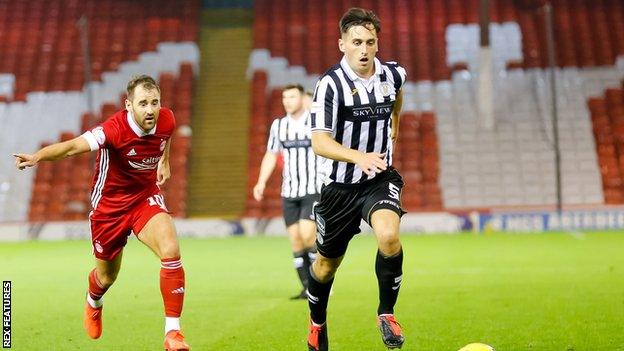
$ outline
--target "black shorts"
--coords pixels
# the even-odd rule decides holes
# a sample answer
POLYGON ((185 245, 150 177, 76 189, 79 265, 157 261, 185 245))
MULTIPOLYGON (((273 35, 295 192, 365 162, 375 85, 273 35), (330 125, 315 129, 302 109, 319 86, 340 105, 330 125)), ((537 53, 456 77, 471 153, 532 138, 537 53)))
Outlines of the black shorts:
POLYGON ((314 204, 319 198, 319 194, 314 194, 301 197, 293 198, 282 198, 283 206, 283 211, 285 223, 287 227, 297 222, 301 219, 314 220, 312 209, 314 204))
POLYGON ((317 249, 320 254, 328 258, 336 258, 342 256, 346 251, 348 244, 352 237, 360 232, 360 225, 362 218, 370 225, 370 218, 373 212, 380 209, 388 209, 397 213, 400 217, 405 213, 401 207, 400 197, 404 183, 400 174, 392 167, 372 179, 359 184, 353 184, 331 183, 322 189, 319 203, 314 207, 314 211, 317 228, 317 249))

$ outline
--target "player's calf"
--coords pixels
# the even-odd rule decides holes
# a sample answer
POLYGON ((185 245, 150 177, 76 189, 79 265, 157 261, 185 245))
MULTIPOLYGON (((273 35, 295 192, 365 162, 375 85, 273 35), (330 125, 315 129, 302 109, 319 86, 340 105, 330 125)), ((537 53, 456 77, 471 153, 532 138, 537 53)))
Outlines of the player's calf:
POLYGON ((307 256, 307 251, 303 250, 301 251, 293 252, 293 264, 296 271, 300 281, 304 289, 307 288, 309 279, 309 266, 310 268, 309 260, 307 256))
POLYGON ((185 274, 181 259, 177 256, 172 258, 165 258, 161 260, 160 283, 161 292, 165 309, 165 336, 164 349, 170 351, 181 351, 190 350, 189 345, 185 342, 184 337, 181 332, 180 322, 180 318, 183 306, 185 291, 185 274))
POLYGON ((389 348, 400 348, 404 342, 404 338, 399 325, 394 316, 394 310, 402 280, 402 272, 403 252, 400 248, 398 253, 390 257, 383 255, 381 251, 378 251, 375 265, 379 288, 378 323, 384 344, 389 348))
POLYGON ((400 287, 402 283, 402 274, 403 252, 401 249, 396 255, 390 257, 383 255, 381 251, 378 251, 375 266, 376 275, 378 280, 379 294, 379 303, 377 313, 378 315, 394 313, 394 307, 398 298, 400 287))
POLYGON ((165 334, 171 330, 180 330, 179 323, 179 318, 182 312, 185 293, 185 273, 180 256, 161 260, 160 281, 160 288, 164 304, 166 319, 165 334))

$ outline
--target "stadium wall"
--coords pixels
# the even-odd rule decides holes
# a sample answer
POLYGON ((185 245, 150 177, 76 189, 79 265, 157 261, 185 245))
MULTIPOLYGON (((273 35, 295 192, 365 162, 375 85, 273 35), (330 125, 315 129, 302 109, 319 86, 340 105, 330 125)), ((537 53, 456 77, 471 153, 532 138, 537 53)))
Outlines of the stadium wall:
MULTIPOLYGON (((209 237, 225 237, 235 235, 259 236, 269 232, 271 236, 286 236, 286 230, 282 218, 245 218, 240 220, 200 219, 175 219, 175 226, 180 237, 204 238, 209 237)), ((0 224, 0 242, 35 240, 85 240, 90 238, 89 221, 64 221, 63 222, 15 223, 8 223, 0 224)), ((402 223, 402 231, 410 233, 458 233, 464 226, 464 218, 453 214, 440 212, 441 213, 430 213, 406 214, 402 223)), ((363 233, 371 233, 370 227, 362 222, 363 233)))
MULTIPOLYGON (((401 232, 413 234, 450 234, 470 231, 479 233, 500 232, 526 233, 555 231, 624 230, 624 206, 611 206, 591 209, 575 209, 565 210, 561 214, 548 210, 514 210, 491 212, 452 213, 448 212, 408 213, 402 219, 401 232)), ((226 237, 238 235, 255 236, 269 235, 274 236, 286 236, 286 229, 281 218, 246 218, 239 220, 199 219, 175 219, 175 224, 179 237, 195 238, 226 237)), ((63 222, 13 223, 0 224, 0 242, 36 240, 86 240, 90 238, 89 221, 67 221, 63 222)), ((373 233, 368 225, 361 223, 362 234, 373 233)))

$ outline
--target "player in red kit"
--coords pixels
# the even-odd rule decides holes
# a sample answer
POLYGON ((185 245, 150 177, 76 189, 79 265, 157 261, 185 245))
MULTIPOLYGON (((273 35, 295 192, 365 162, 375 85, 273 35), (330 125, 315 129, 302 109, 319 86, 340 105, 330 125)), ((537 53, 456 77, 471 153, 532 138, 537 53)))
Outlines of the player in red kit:
POLYGON ((123 249, 130 234, 134 233, 140 241, 150 248, 161 259, 160 287, 165 309, 165 336, 164 349, 169 350, 190 350, 180 330, 180 317, 184 299, 185 279, 175 227, 167 209, 159 188, 170 178, 169 153, 172 135, 175 129, 175 120, 172 110, 160 106, 160 90, 153 78, 143 75, 134 78, 128 83, 125 110, 116 113, 100 125, 74 139, 45 147, 33 154, 14 154, 17 168, 22 169, 36 165, 39 161, 51 161, 99 149, 91 198, 92 211, 89 216, 95 262, 95 268, 89 273, 84 319, 84 326, 90 338, 98 339, 102 332, 102 297, 115 280, 120 269, 123 249))

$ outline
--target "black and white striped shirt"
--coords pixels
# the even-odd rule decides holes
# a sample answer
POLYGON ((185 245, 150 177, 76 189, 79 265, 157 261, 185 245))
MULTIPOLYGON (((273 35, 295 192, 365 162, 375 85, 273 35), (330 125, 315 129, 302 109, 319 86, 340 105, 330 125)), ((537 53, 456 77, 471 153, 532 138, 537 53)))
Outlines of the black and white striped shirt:
MULTIPOLYGON (((381 63, 377 58, 374 59, 375 73, 371 78, 367 79, 360 78, 349 66, 344 56, 339 64, 335 65, 322 76, 317 84, 312 105, 312 131, 322 131, 329 132, 336 141, 346 147, 363 152, 374 152, 386 154, 388 165, 392 164, 391 116, 397 94, 406 80, 406 70, 394 62, 381 63)), ((324 176, 323 183, 335 182, 351 184, 365 181, 375 176, 367 176, 356 164, 325 159, 321 171, 324 176)))
POLYGON ((318 166, 321 161, 319 157, 314 154, 311 144, 310 113, 306 110, 303 115, 296 119, 289 115, 274 120, 271 126, 267 149, 270 152, 277 153, 281 151, 284 161, 282 189, 281 196, 287 198, 296 198, 318 193, 322 184, 322 180, 317 175, 318 166))

